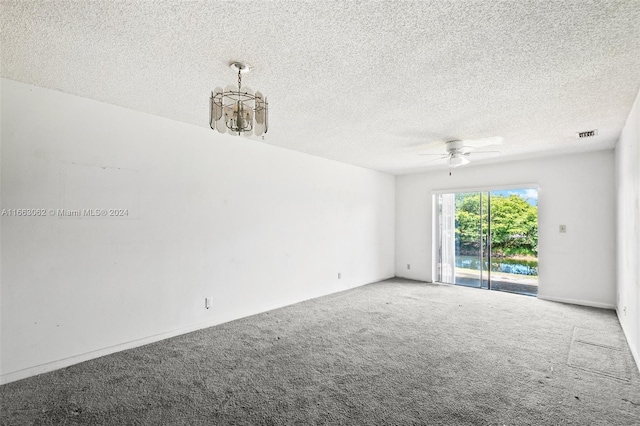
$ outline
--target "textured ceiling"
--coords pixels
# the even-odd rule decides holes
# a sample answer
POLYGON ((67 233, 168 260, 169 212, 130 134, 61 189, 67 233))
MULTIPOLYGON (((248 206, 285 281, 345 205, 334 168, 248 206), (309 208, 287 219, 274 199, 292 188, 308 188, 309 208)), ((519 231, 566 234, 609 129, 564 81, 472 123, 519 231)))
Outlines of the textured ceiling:
MULTIPOLYGON (((270 128, 265 140, 256 141, 395 174, 423 171, 438 165, 418 153, 444 153, 444 141, 502 136, 501 156, 481 161, 507 161, 517 158, 610 148, 614 146, 640 87, 640 0, 606 1, 586 0, 492 1, 488 0, 404 1, 112 1, 84 2, 1 1, 1 61, 3 77, 198 125, 208 127, 208 100, 211 89, 233 83, 237 78, 227 66, 230 60, 244 60, 255 68, 243 78, 243 83, 268 95, 270 110, 270 128), (578 140, 575 132, 598 128, 598 137, 578 140)), ((231 136, 211 132, 212 143, 231 136)))

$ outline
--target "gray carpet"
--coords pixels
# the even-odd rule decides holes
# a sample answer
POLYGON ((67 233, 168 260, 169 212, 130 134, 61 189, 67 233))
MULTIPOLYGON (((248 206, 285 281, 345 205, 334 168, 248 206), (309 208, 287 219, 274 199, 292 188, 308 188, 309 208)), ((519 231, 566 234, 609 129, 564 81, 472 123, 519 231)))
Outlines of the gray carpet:
POLYGON ((640 378, 613 311, 547 302, 530 297, 454 286, 424 284, 395 279, 316 299, 104 357, 0 387, 2 425, 342 425, 528 425, 632 425, 640 423, 640 378))
POLYGON ((631 380, 631 365, 625 352, 626 347, 626 343, 622 335, 616 334, 610 334, 605 330, 585 329, 581 327, 575 327, 573 338, 569 353, 567 364, 572 367, 581 369, 609 377, 628 382, 631 380))

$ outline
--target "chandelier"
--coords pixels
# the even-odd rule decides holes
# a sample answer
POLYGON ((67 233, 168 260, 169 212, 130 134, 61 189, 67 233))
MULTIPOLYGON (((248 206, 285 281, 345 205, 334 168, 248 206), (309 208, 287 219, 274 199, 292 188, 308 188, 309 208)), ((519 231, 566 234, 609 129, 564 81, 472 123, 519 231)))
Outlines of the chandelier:
POLYGON ((259 91, 254 93, 250 88, 242 87, 242 74, 250 71, 250 66, 242 62, 233 62, 229 65, 238 75, 238 86, 227 85, 224 90, 218 87, 211 92, 210 107, 210 128, 222 133, 228 133, 236 135, 250 136, 254 135, 259 136, 265 134, 268 129, 268 105, 266 97, 259 91))

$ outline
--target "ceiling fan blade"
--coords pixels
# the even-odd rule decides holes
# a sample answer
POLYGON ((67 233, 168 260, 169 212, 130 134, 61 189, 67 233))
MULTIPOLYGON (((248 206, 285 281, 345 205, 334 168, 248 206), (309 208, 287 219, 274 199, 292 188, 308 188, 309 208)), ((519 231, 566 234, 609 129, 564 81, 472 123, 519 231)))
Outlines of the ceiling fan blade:
POLYGON ((431 163, 441 161, 443 162, 449 158, 449 156, 441 156, 440 158, 432 159, 425 162, 423 164, 431 163))
POLYGON ((500 151, 473 151, 475 152, 471 153, 471 157, 483 157, 483 158, 499 156, 500 155, 500 151))
POLYGON ((480 148, 488 146, 499 145, 504 144, 504 138, 499 136, 494 137, 489 137, 480 139, 470 140, 463 140, 464 148, 480 148))

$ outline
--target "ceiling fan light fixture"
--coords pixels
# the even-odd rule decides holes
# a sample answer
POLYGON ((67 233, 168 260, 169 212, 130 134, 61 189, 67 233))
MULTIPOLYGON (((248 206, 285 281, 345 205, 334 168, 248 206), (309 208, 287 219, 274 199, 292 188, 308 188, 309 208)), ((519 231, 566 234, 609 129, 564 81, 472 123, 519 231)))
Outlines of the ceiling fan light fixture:
POLYGON ((242 87, 242 74, 250 71, 251 67, 244 62, 236 61, 230 63, 230 67, 238 76, 238 85, 227 85, 224 90, 218 87, 211 92, 210 105, 210 128, 221 133, 229 133, 235 135, 251 136, 253 135, 260 136, 268 132, 268 105, 267 98, 259 91, 253 92, 250 88, 242 87))
POLYGON ((453 168, 463 165, 468 164, 470 161, 459 154, 452 154, 449 158, 449 166, 453 168))

